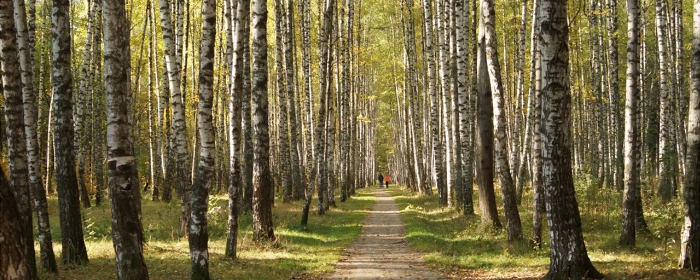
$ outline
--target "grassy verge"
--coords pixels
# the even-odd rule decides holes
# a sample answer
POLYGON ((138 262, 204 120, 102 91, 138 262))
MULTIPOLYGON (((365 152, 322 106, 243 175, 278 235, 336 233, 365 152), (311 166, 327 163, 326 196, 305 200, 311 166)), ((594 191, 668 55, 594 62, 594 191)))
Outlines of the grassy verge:
MULTIPOLYGON (((252 242, 252 220, 250 211, 240 217, 239 248, 238 260, 224 259, 227 221, 227 196, 212 196, 209 203, 209 235, 210 271, 213 279, 287 279, 297 277, 307 279, 331 271, 341 256, 342 250, 359 236, 363 219, 374 203, 375 197, 366 189, 362 189, 351 199, 344 203, 337 201, 338 207, 321 216, 312 211, 307 229, 299 226, 303 201, 286 204, 277 201, 273 211, 275 231, 278 240, 273 244, 252 242)), ((178 237, 180 206, 176 200, 168 204, 143 199, 143 224, 146 243, 144 250, 151 279, 189 279, 190 267, 188 241, 178 237)), ((86 244, 91 264, 80 266, 59 265, 59 276, 42 275, 42 279, 112 279, 116 277, 113 245, 111 239, 111 217, 109 204, 83 210, 86 244)), ((52 196, 49 200, 50 219, 56 255, 59 259, 61 251, 57 198, 52 196)))
MULTIPOLYGON (((406 227, 406 235, 409 245, 425 254, 424 259, 429 266, 456 279, 538 279, 546 273, 549 265, 548 235, 545 222, 544 234, 545 242, 542 249, 531 246, 528 241, 508 243, 505 230, 495 230, 483 227, 478 216, 464 217, 455 210, 440 206, 436 197, 421 197, 401 189, 394 189, 389 191, 396 200, 406 227)), ((614 191, 593 189, 577 183, 577 198, 581 211, 584 234, 590 257, 596 267, 610 279, 697 279, 700 275, 676 269, 679 247, 678 242, 682 220, 679 200, 665 205, 645 199, 645 214, 650 232, 637 235, 637 247, 633 249, 622 248, 616 244, 620 233, 620 208, 621 194, 614 191)), ((532 193, 526 193, 519 208, 525 236, 529 238, 532 228, 532 193)), ((500 219, 505 226, 502 203, 498 200, 500 219)))

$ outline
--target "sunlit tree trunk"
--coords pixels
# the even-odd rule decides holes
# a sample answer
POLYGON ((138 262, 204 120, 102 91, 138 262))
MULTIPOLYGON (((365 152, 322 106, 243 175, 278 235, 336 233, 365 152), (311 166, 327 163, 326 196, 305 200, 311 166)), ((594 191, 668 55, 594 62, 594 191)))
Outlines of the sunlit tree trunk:
POLYGON ((540 54, 542 79, 543 135, 542 147, 544 188, 550 239, 550 262, 549 273, 542 279, 576 279, 587 278, 602 279, 603 275, 596 270, 588 257, 583 237, 580 215, 575 195, 571 165, 571 145, 570 118, 571 98, 569 80, 569 68, 567 6, 566 2, 555 0, 542 0, 538 7, 539 37, 538 50, 540 54))
MULTIPOLYGON (((430 122, 432 141, 432 152, 435 163, 435 174, 437 178, 436 184, 439 191, 446 189, 445 172, 445 168, 442 149, 442 138, 440 132, 440 99, 436 89, 437 85, 436 76, 436 65, 433 56, 434 52, 433 47, 434 38, 433 33, 433 24, 431 0, 423 0, 423 6, 424 22, 425 42, 424 49, 427 67, 427 77, 428 93, 430 97, 430 122)), ((441 36, 442 34, 437 35, 441 36)))
POLYGON ((479 22, 478 35, 477 39, 478 43, 477 70, 477 110, 476 114, 477 118, 476 155, 475 160, 477 164, 476 171, 477 182, 479 189, 479 202, 482 215, 481 219, 483 223, 489 224, 495 228, 499 228, 502 226, 498 217, 493 178, 494 178, 493 142, 494 136, 493 108, 492 96, 487 63, 485 30, 483 17, 480 17, 479 22))
POLYGON ((72 115, 73 107, 71 103, 73 94, 72 89, 73 82, 70 63, 71 59, 71 33, 69 15, 70 4, 68 0, 52 0, 52 18, 53 88, 54 93, 53 104, 55 111, 53 115, 53 122, 55 153, 55 180, 58 188, 62 245, 62 257, 64 263, 85 264, 89 262, 83 237, 78 185, 75 169, 75 156, 73 146, 73 124, 72 115))
POLYGON ((284 39, 286 35, 285 27, 286 17, 282 0, 275 0, 275 55, 277 94, 278 102, 277 106, 279 111, 278 120, 278 143, 279 155, 278 159, 281 176, 280 184, 283 189, 283 198, 284 202, 289 202, 292 195, 292 187, 293 183, 290 163, 291 159, 290 152, 290 145, 288 137, 288 114, 287 109, 288 102, 286 76, 284 45, 284 39))
POLYGON ((300 152, 298 140, 300 136, 298 128, 299 127, 297 111, 296 109, 297 105, 296 91, 297 87, 296 70, 294 60, 296 53, 294 46, 294 6, 292 0, 286 0, 287 10, 285 21, 285 26, 284 44, 287 99, 287 106, 289 114, 289 119, 290 127, 289 131, 290 141, 291 171, 292 197, 300 200, 302 183, 301 174, 300 152))
POLYGON ((627 42, 627 66, 625 112, 625 152, 624 160, 625 164, 624 177, 624 193, 622 213, 622 227, 620 239, 620 244, 627 246, 634 246, 636 241, 635 219, 637 187, 639 188, 638 179, 640 138, 638 128, 639 117, 638 113, 641 112, 637 108, 639 104, 639 40, 640 36, 639 31, 639 4, 638 0, 627 0, 627 9, 628 13, 627 26, 628 41, 627 42))
MULTIPOLYGON (((37 273, 33 237, 32 214, 28 164, 26 147, 27 143, 25 133, 22 88, 22 72, 20 68, 20 58, 18 54, 17 31, 14 15, 15 7, 10 0, 0 1, 0 27, 3 31, 0 37, 0 60, 2 64, 2 91, 4 99, 4 123, 6 142, 8 146, 7 155, 9 170, 9 187, 14 195, 14 199, 8 199, 12 204, 16 204, 21 227, 20 232, 24 235, 20 238, 25 246, 21 249, 28 265, 26 279, 37 279, 37 273)), ((22 29, 22 33, 26 34, 26 29, 22 29)))
POLYGON ((29 38, 30 36, 27 30, 27 17, 25 11, 24 1, 20 0, 13 0, 14 16, 14 22, 17 32, 17 39, 19 62, 21 69, 23 116, 24 127, 26 138, 26 145, 28 165, 29 185, 32 196, 37 219, 40 248, 41 264, 42 268, 48 272, 57 272, 57 267, 53 249, 49 220, 48 207, 46 196, 46 192, 43 187, 41 171, 41 161, 39 153, 39 148, 37 132, 37 119, 36 96, 34 90, 33 61, 32 59, 34 50, 33 41, 31 44, 29 38))
MULTIPOLYGON (((236 258, 237 248, 238 226, 239 213, 241 193, 243 185, 241 174, 240 155, 242 143, 241 126, 242 103, 241 101, 244 90, 244 82, 245 55, 243 52, 248 43, 249 33, 248 34, 250 3, 248 0, 228 0, 231 1, 237 1, 235 5, 236 7, 232 30, 234 32, 233 53, 230 77, 233 81, 231 85, 229 107, 229 147, 230 171, 231 179, 229 188, 228 217, 228 227, 225 256, 229 258, 236 258)), ((231 4, 232 8, 235 4, 231 4)))
POLYGON ((700 189, 700 162, 698 156, 700 156, 700 1, 693 1, 693 32, 691 64, 691 84, 688 117, 687 151, 686 158, 686 172, 683 192, 684 198, 684 213, 685 219, 681 237, 681 250, 679 264, 681 268, 698 271, 700 268, 700 189))
POLYGON ((495 8, 492 0, 482 0, 481 5, 481 21, 483 21, 482 28, 485 33, 485 50, 492 95, 493 95, 493 126, 495 130, 494 155, 496 170, 503 195, 504 210, 508 224, 508 240, 517 240, 522 238, 522 227, 517 207, 515 195, 515 187, 511 176, 507 150, 505 104, 504 92, 498 55, 495 25, 495 8))
POLYGON ((658 192, 664 202, 670 201, 675 188, 676 155, 675 150, 673 118, 673 98, 669 87, 668 48, 666 39, 667 23, 665 14, 666 6, 666 2, 661 0, 656 0, 656 26, 658 37, 657 41, 658 45, 658 51, 660 95, 660 107, 659 172, 659 183, 658 192))
POLYGON ((216 0, 205 0, 202 6, 202 37, 200 47, 199 95, 198 126, 200 141, 200 153, 197 171, 192 187, 190 226, 188 231, 190 255, 192 271, 191 279, 209 279, 209 259, 208 242, 209 238, 207 226, 208 198, 214 172, 216 152, 215 145, 215 131, 212 120, 214 68, 214 48, 216 36, 216 0))
POLYGON ((187 149, 185 109, 180 84, 177 53, 176 51, 170 11, 170 4, 168 0, 160 0, 161 23, 165 53, 165 61, 168 79, 168 87, 170 91, 170 99, 172 107, 172 120, 171 131, 173 138, 173 147, 176 151, 176 180, 179 185, 181 200, 181 234, 185 235, 189 220, 189 196, 191 180, 190 175, 187 169, 188 154, 187 149))
POLYGON ((253 206, 253 234, 255 239, 264 239, 271 240, 275 239, 272 222, 272 204, 270 192, 274 191, 274 183, 271 177, 269 156, 270 146, 268 119, 268 95, 267 82, 268 82, 266 25, 267 21, 267 9, 266 0, 253 0, 252 5, 252 74, 252 103, 254 134, 254 155, 253 206))
POLYGON ((132 123, 128 116, 131 109, 129 102, 130 89, 129 78, 130 62, 129 55, 129 36, 126 16, 125 1, 114 1, 104 0, 103 4, 104 8, 103 24, 104 28, 105 78, 104 82, 107 128, 107 145, 109 177, 109 193, 112 216, 112 233, 115 252, 118 279, 148 279, 148 273, 143 255, 140 213, 138 207, 140 196, 134 194, 133 188, 139 189, 139 183, 133 181, 134 177, 132 172, 136 171, 136 162, 133 153, 131 134, 132 130, 132 123))

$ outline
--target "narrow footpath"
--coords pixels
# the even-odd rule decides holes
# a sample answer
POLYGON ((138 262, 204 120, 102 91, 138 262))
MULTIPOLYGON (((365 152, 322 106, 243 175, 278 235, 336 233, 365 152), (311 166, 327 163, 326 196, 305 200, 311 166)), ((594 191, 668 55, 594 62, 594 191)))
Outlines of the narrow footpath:
POLYGON ((341 261, 337 264, 336 271, 329 279, 334 280, 347 280, 391 279, 427 280, 446 279, 426 268, 421 255, 414 250, 408 247, 404 234, 404 225, 402 221, 396 204, 393 198, 383 190, 376 189, 372 192, 376 195, 376 203, 364 222, 361 235, 350 247, 344 250, 345 255, 341 261))

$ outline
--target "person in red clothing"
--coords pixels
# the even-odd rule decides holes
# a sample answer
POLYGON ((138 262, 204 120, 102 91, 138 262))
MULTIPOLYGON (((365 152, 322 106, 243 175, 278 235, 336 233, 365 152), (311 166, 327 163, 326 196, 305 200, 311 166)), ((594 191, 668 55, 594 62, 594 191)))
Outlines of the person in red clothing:
POLYGON ((384 179, 386 188, 390 187, 389 186, 390 180, 389 176, 385 176, 385 177, 384 179))

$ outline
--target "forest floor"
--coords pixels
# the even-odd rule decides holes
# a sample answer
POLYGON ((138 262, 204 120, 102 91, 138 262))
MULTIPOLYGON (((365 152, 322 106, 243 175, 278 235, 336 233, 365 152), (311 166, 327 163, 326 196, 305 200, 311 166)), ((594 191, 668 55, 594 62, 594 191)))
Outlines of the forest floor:
POLYGON ((344 250, 346 255, 338 264, 335 273, 328 279, 335 280, 351 279, 356 280, 387 279, 422 280, 435 280, 444 278, 426 268, 422 256, 413 249, 407 246, 404 234, 404 225, 402 221, 396 204, 391 196, 383 190, 372 188, 377 198, 377 202, 363 224, 362 234, 350 247, 344 250))
MULTIPOLYGON (((273 209, 273 219, 277 241, 270 243, 261 243, 252 241, 252 220, 250 211, 244 212, 240 218, 238 249, 238 258, 234 260, 224 258, 227 223, 227 195, 210 196, 208 225, 209 237, 210 271, 212 279, 316 279, 334 270, 334 266, 342 257, 342 249, 348 246, 360 235, 362 223, 375 202, 375 196, 369 189, 360 189, 354 197, 343 203, 336 197, 338 208, 333 208, 322 216, 317 215, 314 199, 307 228, 299 226, 303 201, 288 203, 277 201, 273 209)), ((190 279, 189 247, 187 239, 179 237, 180 200, 174 199, 171 203, 155 202, 144 196, 143 203, 143 224, 146 243, 144 247, 145 259, 151 279, 190 279)), ((60 265, 61 248, 57 197, 49 196, 50 218, 54 248, 59 266, 59 276, 42 274, 40 279, 116 279, 116 273, 111 231, 111 217, 109 204, 83 209, 84 234, 90 263, 82 266, 60 265)), ((37 242, 36 253, 40 249, 37 242)))
MULTIPOLYGON (((508 243, 505 230, 496 230, 483 226, 478 215, 478 197, 474 198, 476 216, 465 217, 452 208, 443 207, 438 202, 436 196, 422 197, 403 189, 395 188, 388 191, 396 201, 406 227, 406 237, 409 246, 422 252, 427 266, 455 279, 538 279, 546 274, 549 264, 548 228, 545 221, 543 230, 545 242, 541 249, 531 245, 529 241, 508 243)), ((620 192, 592 187, 584 180, 576 180, 577 199, 582 219, 584 235, 589 255, 595 267, 610 279, 700 279, 699 274, 677 269, 680 230, 682 223, 682 205, 678 197, 671 203, 662 205, 656 197, 649 197, 644 192, 645 217, 649 227, 649 232, 638 234, 636 248, 622 248, 617 243, 620 232, 620 203, 622 196, 620 192)), ((532 225, 532 192, 526 191, 519 209, 526 239, 530 236, 532 225)), ((501 224, 505 224, 501 199, 497 196, 501 224)))

